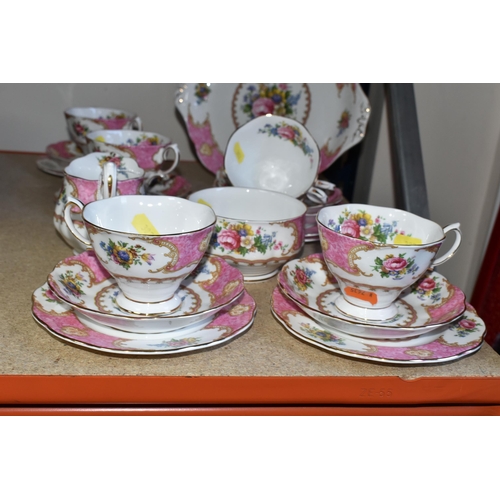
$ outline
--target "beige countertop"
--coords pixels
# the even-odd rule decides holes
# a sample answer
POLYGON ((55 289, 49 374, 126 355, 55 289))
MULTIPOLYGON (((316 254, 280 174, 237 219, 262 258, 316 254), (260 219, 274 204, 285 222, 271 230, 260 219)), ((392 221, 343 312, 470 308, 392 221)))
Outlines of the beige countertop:
MULTIPOLYGON (((0 238, 2 253, 0 268, 0 375, 117 375, 172 376, 248 376, 287 377, 291 376, 350 377, 374 377, 385 376, 412 379, 424 377, 500 377, 500 356, 486 343, 475 355, 443 365, 396 367, 347 358, 324 351, 298 340, 286 331, 272 316, 269 305, 270 295, 276 283, 276 277, 263 283, 247 284, 246 288, 257 302, 257 316, 251 329, 231 342, 215 349, 155 358, 118 357, 90 351, 60 342, 36 323, 31 314, 31 296, 33 291, 44 283, 48 274, 59 261, 72 254, 71 250, 59 236, 52 223, 55 195, 62 183, 62 178, 38 170, 35 161, 38 156, 26 154, 0 153, 0 238)), ((196 189, 211 186, 214 177, 198 164, 183 162, 179 171, 190 180, 196 189)), ((318 244, 307 244, 305 253, 319 251, 318 244)))

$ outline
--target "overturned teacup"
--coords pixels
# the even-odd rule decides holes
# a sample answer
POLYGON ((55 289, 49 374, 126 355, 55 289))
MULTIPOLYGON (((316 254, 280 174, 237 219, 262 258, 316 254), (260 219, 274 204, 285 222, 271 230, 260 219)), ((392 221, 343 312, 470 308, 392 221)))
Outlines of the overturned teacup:
POLYGON ((83 152, 89 152, 86 148, 87 144, 86 137, 90 132, 107 129, 111 130, 124 129, 131 129, 142 130, 142 120, 135 114, 119 109, 96 107, 71 107, 64 111, 68 132, 72 140, 85 150, 83 152))
POLYGON ((342 294, 335 302, 336 307, 346 315, 362 320, 385 321, 397 315, 397 309, 394 303, 402 292, 422 277, 431 266, 435 267, 449 260, 454 254, 461 242, 460 223, 454 223, 443 228, 434 222, 402 210, 361 204, 345 204, 323 208, 319 211, 317 218, 320 240, 326 264, 339 283, 342 294), (436 259, 436 255, 447 235, 452 230, 455 234, 455 241, 451 248, 442 256, 436 259))
POLYGON ((320 158, 319 148, 313 138, 304 125, 290 118, 271 115, 265 115, 253 119, 236 130, 229 139, 224 157, 224 166, 232 186, 271 190, 279 192, 297 198, 304 196, 317 180, 320 158))
POLYGON ((92 202, 85 206, 75 198, 68 198, 64 214, 65 220, 71 232, 88 248, 93 249, 102 266, 115 278, 120 291, 116 299, 117 305, 127 312, 145 315, 162 315, 171 313, 180 307, 181 299, 176 293, 181 283, 196 267, 206 251, 215 225, 216 217, 212 209, 207 206, 176 197, 140 196, 119 196, 92 202), (71 208, 74 204, 82 210, 82 218, 89 237, 76 227, 71 218, 71 208))

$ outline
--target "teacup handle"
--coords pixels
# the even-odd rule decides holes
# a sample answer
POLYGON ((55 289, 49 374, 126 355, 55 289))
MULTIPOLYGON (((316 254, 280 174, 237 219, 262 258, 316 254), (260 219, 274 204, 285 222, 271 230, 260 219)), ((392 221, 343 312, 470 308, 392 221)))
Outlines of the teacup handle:
POLYGON ((453 245, 444 255, 437 259, 432 263, 432 267, 438 266, 449 260, 454 254, 460 245, 461 243, 461 236, 460 223, 454 223, 447 226, 443 229, 445 235, 450 231, 455 231, 455 241, 453 245))
POLYGON ((132 121, 132 130, 136 130, 141 131, 143 130, 143 126, 142 121, 140 117, 136 116, 132 121))
POLYGON ((107 162, 103 167, 99 179, 99 183, 98 198, 103 199, 110 198, 116 196, 117 184, 117 168, 115 164, 111 162, 107 162))
POLYGON ((168 151, 171 150, 174 152, 174 158, 172 166, 167 170, 161 170, 165 176, 166 175, 172 172, 177 166, 179 162, 180 158, 180 151, 178 146, 176 143, 172 143, 165 147, 163 155, 163 160, 166 161, 168 160, 168 151))
POLYGON ((316 180, 314 184, 314 187, 327 190, 332 191, 334 190, 336 186, 335 184, 328 181, 320 180, 316 180))
POLYGON ((318 203, 325 204, 328 199, 329 193, 324 191, 333 191, 335 188, 335 184, 327 181, 321 180, 316 180, 313 186, 308 190, 306 195, 308 199, 314 202, 314 203, 318 203))
POLYGON ((77 239, 89 248, 92 248, 91 242, 89 238, 85 235, 81 233, 77 227, 75 226, 71 216, 71 205, 76 205, 82 212, 84 208, 83 203, 79 200, 68 195, 67 200, 64 209, 64 220, 70 231, 77 239))
POLYGON ((308 199, 314 202, 314 203, 318 203, 323 204, 327 202, 328 196, 325 191, 317 187, 313 186, 314 187, 309 188, 306 195, 308 199))

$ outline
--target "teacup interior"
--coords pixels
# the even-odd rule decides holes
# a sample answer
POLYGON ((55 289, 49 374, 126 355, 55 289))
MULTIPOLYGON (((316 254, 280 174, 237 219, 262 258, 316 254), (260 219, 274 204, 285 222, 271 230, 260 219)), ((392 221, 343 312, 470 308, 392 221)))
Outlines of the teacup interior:
POLYGON ((84 220, 98 227, 122 233, 152 235, 169 235, 187 233, 202 229, 215 223, 216 218, 212 209, 205 205, 198 204, 178 197, 129 195, 131 196, 120 196, 97 201, 86 205, 83 214, 84 220), (151 224, 156 231, 137 230, 138 216, 144 228, 151 224))
POLYGON ((109 161, 113 162, 117 167, 117 180, 120 182, 129 179, 141 178, 144 174, 144 170, 138 166, 134 159, 128 158, 111 157, 108 153, 92 153, 72 161, 69 166, 65 168, 65 172, 71 176, 87 180, 95 181, 99 180, 103 165, 109 161))
POLYGON ((305 212, 307 208, 302 202, 290 196, 280 193, 250 188, 232 187, 221 187, 202 190, 192 194, 189 199, 200 204, 207 204, 213 209, 217 216, 245 221, 283 221, 301 217, 305 212))
POLYGON ((131 130, 99 130, 87 134, 88 139, 98 143, 99 142, 105 143, 117 146, 125 146, 129 147, 140 146, 148 146, 167 145, 171 143, 170 138, 151 132, 147 132, 131 130))
POLYGON ((399 209, 357 204, 348 204, 323 208, 318 215, 318 221, 325 226, 337 232, 353 237, 382 244, 415 245, 427 244, 440 241, 444 238, 443 228, 434 222, 416 215, 399 209))
POLYGON ((125 111, 117 109, 108 108, 84 107, 74 107, 66 110, 66 113, 73 116, 81 118, 100 119, 132 118, 134 115, 125 111))

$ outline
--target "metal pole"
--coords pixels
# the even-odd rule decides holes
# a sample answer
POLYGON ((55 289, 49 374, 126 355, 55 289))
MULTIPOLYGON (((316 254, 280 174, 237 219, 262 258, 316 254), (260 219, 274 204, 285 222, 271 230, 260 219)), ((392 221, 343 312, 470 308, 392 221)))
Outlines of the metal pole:
POLYGON ((430 219, 430 214, 428 202, 418 123, 414 89, 413 84, 401 83, 388 83, 386 87, 387 107, 394 178, 396 207, 430 219))

